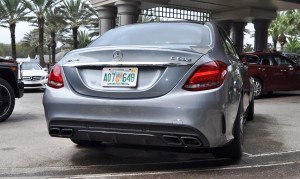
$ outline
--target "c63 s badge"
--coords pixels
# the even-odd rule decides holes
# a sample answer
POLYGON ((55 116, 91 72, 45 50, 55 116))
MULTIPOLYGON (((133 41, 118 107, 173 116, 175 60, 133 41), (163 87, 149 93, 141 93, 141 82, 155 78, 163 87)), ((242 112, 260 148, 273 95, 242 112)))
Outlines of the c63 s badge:
POLYGON ((171 58, 170 59, 174 61, 183 62, 192 62, 192 59, 191 58, 183 57, 179 57, 171 56, 171 58))

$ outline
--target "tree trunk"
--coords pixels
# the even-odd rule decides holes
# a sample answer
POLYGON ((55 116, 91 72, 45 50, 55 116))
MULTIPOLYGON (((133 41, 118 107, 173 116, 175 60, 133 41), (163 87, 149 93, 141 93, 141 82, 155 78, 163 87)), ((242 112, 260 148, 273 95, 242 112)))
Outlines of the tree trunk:
POLYGON ((75 27, 73 28, 72 29, 73 34, 72 32, 73 35, 73 48, 76 49, 78 48, 78 43, 77 39, 78 27, 75 27))
POLYGON ((50 41, 52 51, 52 55, 51 64, 53 64, 53 66, 56 62, 55 58, 56 52, 56 36, 55 32, 51 32, 51 43, 50 41))
POLYGON ((48 49, 49 59, 49 63, 51 63, 51 60, 50 62, 51 58, 51 53, 52 55, 51 50, 51 44, 50 43, 47 45, 48 49))
POLYGON ((42 18, 38 18, 38 22, 39 36, 39 55, 40 65, 43 67, 45 67, 44 52, 43 45, 44 47, 44 19, 42 18))
POLYGON ((36 56, 37 55, 39 50, 38 51, 38 46, 34 47, 34 54, 35 52, 34 56, 36 56))
POLYGON ((272 38, 273 42, 273 46, 274 50, 277 50, 277 48, 278 36, 273 36, 272 38))
POLYGON ((17 24, 13 23, 9 25, 11 36, 11 43, 12 53, 12 57, 15 61, 17 58, 16 49, 15 34, 15 29, 16 25, 17 24))

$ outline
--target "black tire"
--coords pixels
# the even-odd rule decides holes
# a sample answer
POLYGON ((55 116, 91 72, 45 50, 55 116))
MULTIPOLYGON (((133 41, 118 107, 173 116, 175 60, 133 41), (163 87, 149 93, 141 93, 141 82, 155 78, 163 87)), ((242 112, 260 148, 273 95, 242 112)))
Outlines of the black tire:
POLYGON ((216 157, 221 158, 230 158, 236 161, 238 161, 241 159, 243 151, 244 130, 244 125, 243 110, 241 103, 236 118, 233 131, 234 135, 234 138, 232 142, 228 145, 224 147, 215 149, 212 154, 216 157))
POLYGON ((248 112, 247 111, 247 116, 246 120, 248 121, 252 121, 254 118, 254 99, 252 99, 249 105, 248 112))
POLYGON ((96 146, 102 144, 102 142, 100 141, 92 141, 82 140, 74 139, 70 139, 72 142, 80 146, 96 146))
POLYGON ((257 99, 261 97, 263 93, 263 84, 261 80, 257 78, 254 78, 254 98, 257 99))
POLYGON ((15 95, 13 89, 9 83, 5 80, 0 78, 0 122, 2 122, 9 118, 13 111, 15 104, 15 95))

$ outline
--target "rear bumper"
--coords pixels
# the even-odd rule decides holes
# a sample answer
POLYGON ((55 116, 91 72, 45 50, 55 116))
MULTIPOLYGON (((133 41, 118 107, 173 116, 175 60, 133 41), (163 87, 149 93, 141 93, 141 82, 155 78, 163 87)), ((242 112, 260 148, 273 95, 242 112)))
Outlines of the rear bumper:
POLYGON ((224 145, 233 139, 232 130, 234 119, 230 119, 226 117, 226 111, 228 107, 225 103, 224 94, 225 90, 223 88, 202 92, 193 92, 181 91, 180 94, 176 93, 170 93, 161 97, 146 99, 109 99, 84 96, 80 95, 65 87, 60 89, 55 89, 46 87, 43 100, 43 104, 45 109, 45 114, 48 126, 49 134, 55 137, 64 137, 76 139, 96 141, 101 141, 125 144, 133 144, 163 146, 170 146, 169 142, 165 140, 165 136, 170 136, 169 140, 180 141, 172 146, 187 147, 191 147, 183 141, 186 139, 197 140, 200 142, 195 147, 219 147, 224 145))
POLYGON ((202 133, 200 133, 197 129, 187 126, 179 126, 147 124, 127 123, 92 122, 66 121, 52 121, 49 126, 49 134, 54 137, 61 137, 72 138, 81 140, 102 141, 111 143, 141 145, 160 146, 188 147, 209 147, 209 143, 202 133))

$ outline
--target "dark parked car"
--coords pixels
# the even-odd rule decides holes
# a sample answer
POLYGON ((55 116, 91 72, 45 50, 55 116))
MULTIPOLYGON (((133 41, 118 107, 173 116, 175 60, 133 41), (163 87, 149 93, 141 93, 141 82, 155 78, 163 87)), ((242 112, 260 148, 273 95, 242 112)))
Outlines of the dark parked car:
POLYGON ((273 91, 281 91, 300 90, 300 70, 299 65, 288 58, 278 53, 266 52, 252 52, 248 53, 244 53, 240 56, 248 63, 248 70, 249 74, 254 78, 255 83, 255 87, 254 94, 255 98, 259 98, 265 93, 273 93, 273 91))
POLYGON ((102 142, 125 144, 187 148, 213 148, 216 155, 239 159, 242 154, 244 123, 246 119, 252 120, 254 111, 253 89, 253 81, 246 71, 246 67, 239 58, 230 40, 224 31, 212 23, 204 24, 172 22, 168 23, 156 23, 140 24, 124 26, 111 30, 93 42, 89 47, 69 52, 50 72, 43 100, 49 133, 52 137, 62 137, 69 138, 78 145, 87 145, 102 142))
POLYGON ((13 111, 15 103, 15 98, 20 98, 23 96, 24 88, 23 82, 21 82, 18 78, 18 65, 16 61, 11 59, 7 59, 3 57, 0 57, 0 122, 2 122, 6 120, 10 116, 13 111))

